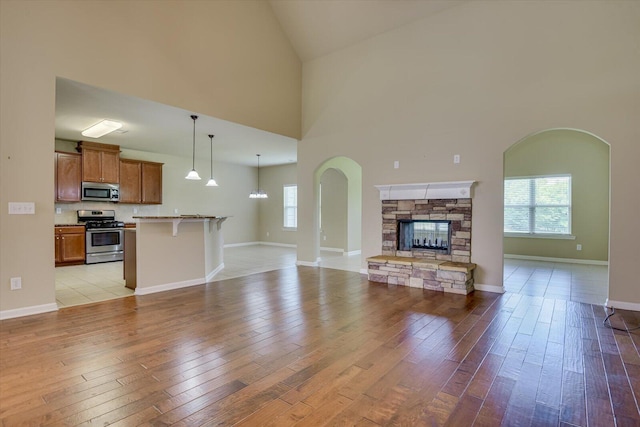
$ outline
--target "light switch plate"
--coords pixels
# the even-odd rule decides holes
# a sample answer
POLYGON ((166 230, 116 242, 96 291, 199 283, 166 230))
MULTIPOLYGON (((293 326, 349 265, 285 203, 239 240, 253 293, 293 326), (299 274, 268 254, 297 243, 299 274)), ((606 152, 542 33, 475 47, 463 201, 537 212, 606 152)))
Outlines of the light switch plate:
POLYGON ((35 214, 35 202, 8 202, 8 212, 10 215, 21 214, 35 214))

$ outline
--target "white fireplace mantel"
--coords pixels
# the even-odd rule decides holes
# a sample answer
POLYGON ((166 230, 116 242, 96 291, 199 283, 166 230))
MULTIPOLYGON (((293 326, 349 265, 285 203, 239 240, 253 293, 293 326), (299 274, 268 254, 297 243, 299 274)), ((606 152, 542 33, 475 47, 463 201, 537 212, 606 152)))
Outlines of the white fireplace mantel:
POLYGON ((457 181, 453 182, 416 183, 402 184, 374 185, 380 191, 380 200, 409 200, 432 199, 446 199, 473 198, 472 187, 476 181, 457 181))

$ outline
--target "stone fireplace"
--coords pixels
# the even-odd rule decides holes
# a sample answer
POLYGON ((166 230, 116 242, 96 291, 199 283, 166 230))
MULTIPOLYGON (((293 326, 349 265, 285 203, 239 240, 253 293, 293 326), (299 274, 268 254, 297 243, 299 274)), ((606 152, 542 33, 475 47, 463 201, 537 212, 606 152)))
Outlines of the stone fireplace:
POLYGON ((473 271, 477 265, 471 263, 472 205, 471 188, 475 181, 375 186, 379 189, 382 206, 382 255, 368 258, 369 270, 369 280, 395 285, 403 285, 441 291, 466 294, 473 291, 473 271))
POLYGON ((472 207, 470 198, 463 199, 409 200, 382 200, 382 255, 399 256, 469 263, 471 258, 471 249, 472 207), (405 231, 407 224, 419 225, 418 237, 413 234, 413 242, 406 242, 409 233, 405 231), (447 225, 445 232, 443 225, 447 225))

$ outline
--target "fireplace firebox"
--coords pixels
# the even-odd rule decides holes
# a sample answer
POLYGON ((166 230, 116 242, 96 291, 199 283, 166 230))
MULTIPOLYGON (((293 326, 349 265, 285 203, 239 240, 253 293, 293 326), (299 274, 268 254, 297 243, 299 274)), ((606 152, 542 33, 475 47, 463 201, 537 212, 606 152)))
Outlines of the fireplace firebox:
POLYGON ((424 250, 436 251, 437 253, 450 254, 451 246, 451 221, 445 220, 398 220, 398 236, 397 240, 398 244, 397 250, 401 251, 424 250))

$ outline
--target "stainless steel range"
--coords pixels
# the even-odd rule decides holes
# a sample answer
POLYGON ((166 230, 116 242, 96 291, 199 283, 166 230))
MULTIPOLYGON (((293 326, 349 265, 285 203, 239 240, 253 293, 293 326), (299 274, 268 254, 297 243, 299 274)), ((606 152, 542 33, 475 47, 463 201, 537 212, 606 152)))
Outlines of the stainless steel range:
POLYGON ((123 260, 124 236, 124 223, 120 221, 115 220, 115 210, 77 210, 78 222, 84 222, 86 231, 86 264, 123 260))

